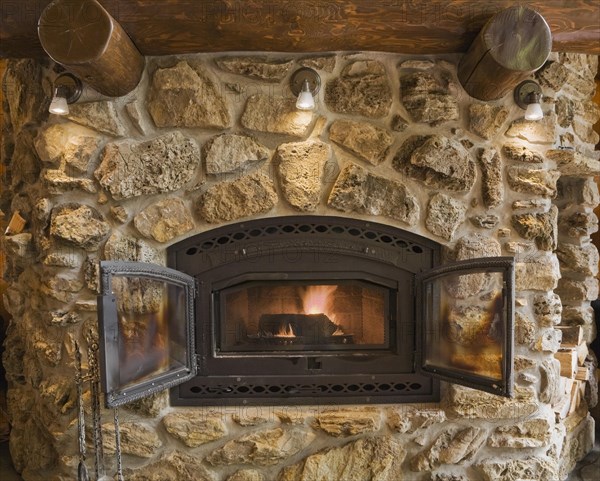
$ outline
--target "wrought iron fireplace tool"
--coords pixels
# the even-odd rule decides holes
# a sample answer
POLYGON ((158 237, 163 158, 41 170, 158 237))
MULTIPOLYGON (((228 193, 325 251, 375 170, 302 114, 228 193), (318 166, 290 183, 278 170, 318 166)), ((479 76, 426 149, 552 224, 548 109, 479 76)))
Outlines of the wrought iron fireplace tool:
POLYGON ((86 464, 85 465, 86 455, 85 422, 85 417, 83 401, 83 378, 81 360, 81 352, 78 344, 75 340, 75 349, 76 367, 77 371, 76 376, 77 398, 78 414, 78 435, 79 453, 78 476, 78 481, 89 481, 89 476, 86 464))

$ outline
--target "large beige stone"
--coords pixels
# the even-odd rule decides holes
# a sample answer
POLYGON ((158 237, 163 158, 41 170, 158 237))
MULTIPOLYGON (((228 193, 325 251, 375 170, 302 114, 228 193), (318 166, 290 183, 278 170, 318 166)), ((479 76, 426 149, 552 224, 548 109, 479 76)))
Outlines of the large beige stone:
POLYGON ((206 457, 206 461, 213 466, 225 465, 248 464, 259 466, 269 466, 277 464, 290 458, 309 446, 315 437, 314 433, 305 429, 295 428, 284 430, 280 428, 258 431, 229 441, 221 447, 215 450, 206 457))
POLYGON ((95 172, 95 176, 103 187, 111 193, 114 199, 124 199, 133 197, 174 191, 179 189, 192 180, 200 160, 200 152, 196 143, 179 132, 174 132, 151 140, 143 142, 130 141, 123 143, 109 144, 105 147, 100 165, 95 172))
POLYGON ((345 480, 402 481, 405 477, 402 470, 402 465, 406 452, 401 443, 390 436, 374 438, 363 438, 349 443, 341 447, 326 449, 311 455, 296 464, 284 468, 277 481, 338 481, 345 480))
POLYGON ((147 98, 147 108, 157 127, 193 127, 222 129, 231 126, 231 117, 226 100, 219 90, 218 84, 204 68, 198 65, 191 65, 185 61, 179 61, 175 66, 168 68, 158 68, 153 75, 147 98))
POLYGON ((66 117, 72 121, 101 133, 104 133, 113 136, 125 136, 125 130, 117 113, 114 102, 110 101, 102 101, 96 102, 80 103, 69 106, 69 113, 66 117))
POLYGON ((222 182, 213 186, 200 197, 197 208, 199 216, 207 222, 212 223, 219 223, 266 212, 272 209, 278 200, 273 181, 264 174, 258 172, 240 178, 231 182, 222 182))
POLYGON ((492 148, 483 148, 479 154, 478 159, 482 172, 482 196, 485 207, 490 208, 496 207, 502 204, 504 200, 504 185, 502 179, 501 160, 496 150, 492 148))
POLYGON ((457 120, 460 114, 457 100, 453 95, 449 94, 448 89, 442 86, 430 73, 424 72, 416 72, 401 78, 401 92, 402 102, 412 119, 416 122, 422 122, 436 124, 446 121, 457 120))
POLYGON ((593 212, 589 212, 575 211, 576 212, 559 215, 559 229, 562 235, 565 235, 574 238, 578 238, 590 235, 593 233, 598 231, 598 218, 593 212))
POLYGON ((510 186, 514 191, 530 194, 539 195, 552 198, 556 195, 557 189, 556 185, 561 173, 555 170, 537 169, 532 169, 524 167, 514 166, 510 166, 507 170, 508 175, 507 179, 510 186))
MULTIPOLYGON (((560 466, 559 469, 559 479, 564 479, 575 467, 577 462, 581 460, 593 449, 595 437, 595 421, 585 408, 582 420, 572 426, 568 417, 565 422, 567 429, 565 440, 559 459, 560 466)), ((574 414, 579 416, 579 413, 574 414)))
POLYGON ((558 474, 558 466, 556 462, 544 457, 535 457, 531 456, 523 459, 515 459, 503 461, 498 461, 494 459, 486 459, 477 464, 477 469, 482 473, 484 481, 496 481, 500 480, 505 481, 540 480, 554 481, 561 479, 558 474))
POLYGON ((91 130, 73 123, 62 123, 60 124, 52 124, 44 128, 38 134, 35 140, 35 147, 39 157, 44 162, 51 162, 61 164, 65 163, 65 169, 71 168, 78 172, 86 172, 90 163, 97 151, 102 139, 98 134, 91 130))
POLYGON ((526 418, 535 413, 539 409, 533 388, 515 387, 513 398, 506 398, 489 393, 451 384, 447 390, 444 402, 444 406, 448 415, 457 416, 472 419, 515 419, 526 418))
POLYGON ((387 409, 387 421, 389 428, 398 433, 405 434, 412 434, 418 430, 422 430, 430 427, 434 425, 443 423, 446 419, 445 412, 441 409, 433 407, 421 409, 410 406, 405 407, 387 409))
POLYGON ((553 251, 557 248, 558 230, 557 226, 558 208, 554 205, 552 205, 549 212, 545 213, 534 213, 516 214, 512 216, 512 225, 518 234, 525 239, 530 240, 534 240, 539 250, 553 251))
POLYGON ((263 474, 256 470, 252 469, 244 469, 236 472, 229 477, 228 477, 226 481, 265 481, 263 474))
POLYGON ((327 82, 325 90, 325 102, 328 108, 335 112, 352 115, 360 115, 370 118, 381 118, 389 112, 392 102, 392 92, 385 67, 381 62, 372 60, 355 61, 346 65, 339 76, 327 82))
POLYGON ((127 236, 119 232, 114 232, 107 241, 104 247, 104 258, 107 260, 115 260, 132 261, 152 263, 163 265, 164 261, 162 255, 148 243, 142 239, 138 239, 127 236))
POLYGON ((590 276, 596 276, 598 272, 598 264, 600 260, 597 247, 592 242, 582 245, 563 243, 560 244, 556 252, 558 258, 561 263, 561 271, 567 273, 579 273, 590 276))
MULTIPOLYGON (((154 428, 149 425, 143 423, 127 421, 128 422, 120 422, 120 435, 121 449, 122 453, 145 458, 151 458, 155 455, 162 444, 154 428)), ((107 454, 115 454, 116 450, 115 433, 114 423, 107 423, 102 425, 102 429, 104 449, 107 454)))
POLYGON ((323 431, 332 436, 338 437, 345 436, 351 436, 359 434, 372 433, 378 431, 380 427, 381 417, 379 410, 376 408, 363 408, 359 409, 345 409, 325 410, 317 415, 314 422, 314 427, 323 431))
POLYGON ((328 200, 328 206, 346 212, 355 212, 363 214, 384 216, 404 222, 410 225, 414 225, 418 222, 420 209, 417 199, 403 183, 390 179, 374 175, 356 164, 348 164, 342 171, 336 181, 328 200))
POLYGON ((316 210, 320 200, 323 172, 325 163, 330 156, 330 149, 329 145, 319 141, 310 140, 303 142, 281 144, 277 149, 274 161, 278 167, 283 195, 290 204, 299 211, 309 212, 316 210))
POLYGON ((591 301, 597 299, 599 291, 599 282, 597 278, 588 276, 582 280, 566 278, 561 278, 556 289, 556 293, 560 296, 564 304, 566 302, 571 303, 582 301, 591 301))
POLYGON ((559 295, 553 293, 545 293, 541 294, 536 294, 533 299, 533 308, 536 319, 539 325, 545 327, 549 327, 561 323, 562 305, 559 295))
POLYGON ((329 139, 340 145, 360 158, 374 165, 378 165, 384 161, 394 140, 392 136, 385 130, 366 122, 361 122, 345 120, 337 120, 332 123, 329 132, 329 139))
POLYGON ((123 473, 125 479, 129 481, 215 481, 215 475, 209 471, 203 466, 202 461, 198 456, 188 454, 177 451, 172 451, 165 454, 155 461, 140 468, 134 469, 125 469, 123 473))
POLYGON ((270 82, 277 82, 283 79, 294 64, 294 60, 284 59, 273 60, 263 56, 229 56, 215 59, 216 65, 223 70, 233 73, 270 82))
POLYGON ((295 137, 306 137, 313 120, 313 113, 310 111, 301 111, 296 108, 296 101, 294 98, 282 97, 275 97, 264 94, 256 94, 249 97, 246 103, 245 109, 241 119, 242 126, 251 130, 261 132, 287 135, 295 137))
POLYGON ((264 160, 270 157, 270 151, 254 138, 246 135, 232 134, 222 134, 211 139, 206 143, 203 149, 207 174, 223 174, 238 171, 256 162, 264 160))
POLYGON ((333 54, 328 54, 321 56, 312 56, 304 58, 299 59, 298 62, 300 65, 318 70, 322 70, 327 72, 331 72, 335 69, 337 56, 333 54))
POLYGON ((187 411, 185 412, 176 412, 168 414, 162 419, 162 423, 168 433, 188 446, 194 448, 213 441, 223 438, 227 433, 226 428, 221 416, 219 414, 202 411, 187 411))
POLYGON ((470 427, 454 433, 451 429, 446 430, 440 434, 429 448, 420 453, 411 460, 410 466, 413 471, 431 471, 443 464, 455 464, 471 460, 485 443, 487 433, 482 428, 470 427))
POLYGON ((590 207, 594 207, 600 203, 600 195, 598 186, 592 177, 578 177, 566 176, 560 178, 557 183, 558 189, 558 194, 557 199, 577 204, 581 204, 590 207))
POLYGON ((515 269, 516 290, 533 290, 546 291, 556 289, 560 275, 559 261, 553 254, 546 256, 533 256, 521 262, 517 262, 515 269))
POLYGON ((151 238, 159 242, 167 242, 178 236, 182 235, 194 228, 194 225, 190 211, 181 199, 177 198, 172 198, 163 200, 151 205, 138 214, 134 218, 134 225, 139 232, 146 237, 151 238))
POLYGON ((465 219, 467 207, 464 203, 445 194, 437 193, 430 200, 427 209, 427 216, 425 220, 425 227, 432 233, 449 241, 453 239, 455 233, 465 219))
POLYGON ((543 120, 533 121, 522 119, 514 120, 505 133, 507 137, 519 138, 535 144, 553 144, 556 139, 556 127, 557 121, 555 112, 545 112, 543 120))
POLYGON ((469 130, 483 138, 489 140, 497 136, 508 115, 508 111, 505 107, 478 103, 469 105, 469 130))
POLYGON ((151 418, 155 418, 159 415, 161 411, 169 406, 168 391, 164 389, 164 391, 159 392, 128 403, 124 407, 125 409, 138 415, 151 418))
POLYGON ((436 189, 445 189, 463 192, 470 191, 475 181, 475 164, 470 155, 460 143, 438 134, 429 136, 411 136, 403 143, 393 160, 393 167, 400 172, 417 179, 429 186, 436 189))
POLYGON ((536 73, 536 77, 542 85, 550 88, 558 92, 565 87, 569 94, 581 99, 589 98, 592 94, 595 88, 593 77, 591 79, 581 75, 583 70, 576 71, 563 65, 557 61, 549 61, 536 73))
POLYGON ((582 154, 574 150, 560 149, 551 149, 546 152, 546 157, 550 160, 556 162, 557 168, 560 172, 562 176, 578 176, 585 177, 594 176, 600 174, 600 161, 594 158, 582 154))
POLYGON ((95 209, 87 205, 75 204, 66 204, 53 210, 50 228, 50 235, 73 246, 82 248, 89 251, 96 250, 109 233, 110 227, 105 221, 102 215, 95 209))
POLYGON ((534 163, 536 164, 544 162, 544 157, 538 152, 530 149, 524 145, 516 143, 508 143, 502 146, 502 153, 507 157, 512 160, 527 163, 534 163))
POLYGON ((95 182, 90 179, 71 177, 67 175, 60 169, 44 169, 40 176, 42 183, 50 195, 59 195, 74 191, 79 191, 87 193, 97 193, 97 188, 95 182))

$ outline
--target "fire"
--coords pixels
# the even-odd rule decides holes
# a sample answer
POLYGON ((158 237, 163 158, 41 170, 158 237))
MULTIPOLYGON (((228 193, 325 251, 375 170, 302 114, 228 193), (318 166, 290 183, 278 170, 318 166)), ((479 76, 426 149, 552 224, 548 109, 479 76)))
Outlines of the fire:
POLYGON ((305 290, 304 294, 302 298, 304 310, 304 314, 318 314, 322 313, 327 315, 332 321, 335 321, 335 316, 332 311, 332 303, 333 299, 332 295, 338 287, 334 285, 318 285, 316 286, 308 286, 305 290))
POLYGON ((288 323, 286 326, 282 326, 282 328, 278 331, 277 336, 280 337, 295 337, 294 331, 293 330, 291 324, 288 323))

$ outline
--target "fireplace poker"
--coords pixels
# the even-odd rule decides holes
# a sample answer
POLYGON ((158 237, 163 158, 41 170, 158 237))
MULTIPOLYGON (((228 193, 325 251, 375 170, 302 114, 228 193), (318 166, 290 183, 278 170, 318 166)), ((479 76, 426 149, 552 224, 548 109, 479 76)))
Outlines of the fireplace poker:
POLYGON ((75 349, 76 367, 77 371, 76 376, 78 415, 78 435, 79 453, 78 476, 78 481, 89 481, 89 476, 86 464, 85 465, 86 455, 85 424, 85 417, 83 401, 83 381, 81 357, 81 352, 78 344, 75 340, 75 349))
POLYGON ((105 477, 102 435, 100 404, 100 390, 99 385, 100 381, 99 374, 97 352, 99 348, 97 342, 92 342, 89 348, 88 354, 90 370, 90 381, 92 401, 93 437, 95 452, 95 468, 96 480, 100 480, 105 477))

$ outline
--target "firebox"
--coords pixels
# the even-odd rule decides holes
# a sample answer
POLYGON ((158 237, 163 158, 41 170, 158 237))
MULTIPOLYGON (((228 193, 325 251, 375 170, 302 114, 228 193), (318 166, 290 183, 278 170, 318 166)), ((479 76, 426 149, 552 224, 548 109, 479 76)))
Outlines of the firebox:
POLYGON ((101 262, 102 295, 100 299, 104 382, 108 405, 117 405, 162 389, 171 388, 171 405, 428 402, 438 400, 440 378, 510 397, 512 387, 513 259, 505 257, 477 259, 442 265, 442 246, 434 241, 391 226, 341 217, 306 216, 269 218, 228 225, 191 237, 168 248, 168 268, 125 262, 101 262))

